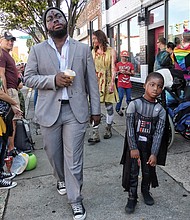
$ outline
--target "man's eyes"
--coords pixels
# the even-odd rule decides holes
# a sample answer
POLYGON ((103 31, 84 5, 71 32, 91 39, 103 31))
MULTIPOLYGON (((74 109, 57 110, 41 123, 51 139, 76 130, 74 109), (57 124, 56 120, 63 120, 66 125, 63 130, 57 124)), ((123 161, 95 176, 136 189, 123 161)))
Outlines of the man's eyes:
POLYGON ((53 20, 52 18, 49 18, 45 21, 49 22, 53 20))
MULTIPOLYGON (((54 18, 52 17, 48 17, 46 21, 48 22, 53 21, 54 18)), ((58 19, 62 18, 62 15, 59 15, 55 16, 56 19, 58 19)))

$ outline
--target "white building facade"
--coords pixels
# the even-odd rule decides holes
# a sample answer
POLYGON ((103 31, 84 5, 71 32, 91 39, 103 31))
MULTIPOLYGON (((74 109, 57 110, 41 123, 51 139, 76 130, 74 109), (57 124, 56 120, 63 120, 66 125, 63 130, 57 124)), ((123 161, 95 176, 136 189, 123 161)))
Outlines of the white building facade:
POLYGON ((159 37, 164 36, 169 41, 174 42, 175 38, 180 38, 184 28, 190 29, 190 1, 188 0, 178 0, 106 0, 102 0, 101 8, 102 12, 102 30, 106 32, 110 40, 110 44, 115 48, 118 54, 123 50, 126 50, 130 52, 130 59, 135 67, 135 77, 132 77, 132 81, 139 83, 143 83, 148 73, 152 72, 155 56, 158 52, 156 42, 159 37))

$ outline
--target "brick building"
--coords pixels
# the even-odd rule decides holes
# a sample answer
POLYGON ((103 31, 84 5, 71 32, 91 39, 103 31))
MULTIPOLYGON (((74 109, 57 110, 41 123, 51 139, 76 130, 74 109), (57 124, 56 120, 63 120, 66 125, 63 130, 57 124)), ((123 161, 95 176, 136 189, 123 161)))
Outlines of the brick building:
POLYGON ((102 22, 101 11, 102 13, 101 6, 101 0, 92 0, 94 1, 89 1, 86 6, 85 9, 79 18, 77 22, 77 26, 74 38, 90 45, 90 46, 92 45, 91 38, 92 32, 99 29, 102 29, 102 22))

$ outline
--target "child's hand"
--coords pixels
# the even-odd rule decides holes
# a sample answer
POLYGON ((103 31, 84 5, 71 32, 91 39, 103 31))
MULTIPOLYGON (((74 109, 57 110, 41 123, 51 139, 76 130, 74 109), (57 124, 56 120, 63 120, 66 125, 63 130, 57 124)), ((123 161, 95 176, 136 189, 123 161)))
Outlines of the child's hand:
POLYGON ((136 159, 140 158, 139 150, 137 149, 133 149, 135 150, 131 150, 130 153, 131 158, 135 158, 136 159))
POLYGON ((149 159, 147 163, 148 164, 151 166, 154 166, 152 167, 156 166, 157 160, 156 156, 154 155, 150 155, 149 159))

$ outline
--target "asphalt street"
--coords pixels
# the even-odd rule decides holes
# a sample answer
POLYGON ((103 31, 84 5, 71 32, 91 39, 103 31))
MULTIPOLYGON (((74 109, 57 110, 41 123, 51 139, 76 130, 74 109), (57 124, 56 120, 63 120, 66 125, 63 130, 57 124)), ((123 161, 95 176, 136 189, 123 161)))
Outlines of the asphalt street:
MULTIPOLYGON (((151 190, 156 203, 152 206, 145 205, 139 190, 139 201, 134 214, 127 215, 124 210, 127 200, 127 193, 122 190, 121 182, 122 166, 119 164, 123 148, 124 135, 125 131, 125 117, 121 117, 115 113, 113 129, 113 138, 106 140, 103 139, 103 133, 105 125, 105 110, 102 104, 102 115, 103 113, 102 123, 100 127, 101 141, 95 145, 89 145, 87 141, 91 130, 89 126, 86 134, 85 141, 84 168, 84 183, 82 193, 84 197, 83 202, 87 212, 87 220, 167 220, 171 219, 176 220, 190 220, 190 165, 189 161, 190 157, 190 143, 178 134, 175 135, 174 143, 168 153, 166 167, 158 166, 157 171, 159 183, 159 187, 151 190)), ((56 190, 56 181, 52 174, 52 170, 45 153, 43 149, 42 136, 36 133, 35 127, 32 121, 34 115, 33 98, 33 91, 24 87, 23 92, 25 95, 27 110, 27 118, 32 123, 30 123, 35 144, 35 149, 33 152, 37 157, 38 163, 36 169, 30 171, 26 171, 14 179, 18 183, 17 187, 10 190, 0 190, 0 219, 5 220, 68 220, 72 219, 71 209, 67 201, 67 196, 60 196, 56 190)), ((141 176, 139 176, 139 183, 141 180, 141 176)))

